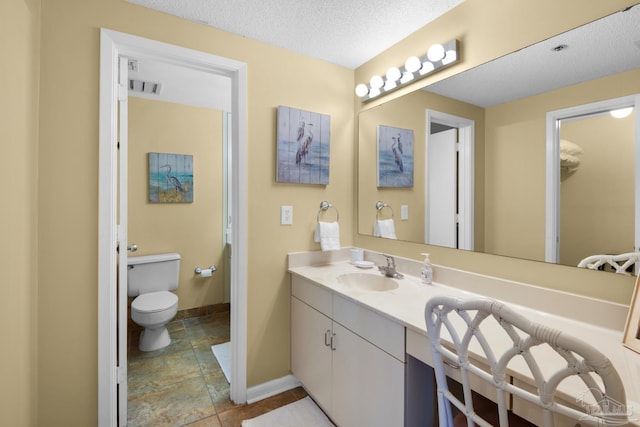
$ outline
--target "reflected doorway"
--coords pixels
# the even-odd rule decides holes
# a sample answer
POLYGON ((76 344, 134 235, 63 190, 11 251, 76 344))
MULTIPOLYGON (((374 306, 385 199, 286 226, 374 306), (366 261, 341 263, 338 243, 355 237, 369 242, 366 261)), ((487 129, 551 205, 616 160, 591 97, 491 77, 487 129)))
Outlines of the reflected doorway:
POLYGON ((632 95, 548 112, 546 120, 547 143, 546 154, 546 212, 545 261, 578 266, 580 259, 595 255, 615 255, 640 251, 640 136, 640 116, 636 113, 624 119, 614 119, 609 117, 611 111, 637 106, 640 102, 640 95, 632 95), (620 229, 623 237, 613 242, 611 228, 620 229), (624 129, 622 120, 626 120, 627 129, 620 134, 616 129, 624 129), (576 247, 584 247, 587 251, 573 250, 574 238, 576 247), (590 130, 580 129, 589 125, 595 126, 590 130), (592 239, 596 246, 587 246, 592 239), (618 214, 626 215, 627 219, 621 219, 618 214), (603 230, 602 236, 597 235, 603 230))
POLYGON ((426 110, 426 133, 425 210, 425 243, 440 246, 469 250, 474 250, 474 121, 464 118, 432 110, 426 110))

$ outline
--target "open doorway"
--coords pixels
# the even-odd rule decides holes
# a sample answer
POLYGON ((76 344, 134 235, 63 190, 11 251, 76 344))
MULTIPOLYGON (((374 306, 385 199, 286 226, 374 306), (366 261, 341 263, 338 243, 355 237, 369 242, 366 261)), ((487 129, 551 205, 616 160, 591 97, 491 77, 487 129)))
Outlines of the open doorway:
POLYGON ((231 377, 230 398, 236 403, 244 403, 246 399, 246 268, 246 176, 241 172, 246 170, 246 64, 237 61, 104 29, 101 33, 100 148, 99 271, 99 361, 99 426, 126 425, 126 393, 127 387, 126 344, 127 325, 126 306, 126 275, 118 272, 117 265, 127 265, 127 250, 117 251, 128 246, 128 227, 126 211, 127 171, 127 117, 128 79, 121 78, 128 74, 129 58, 161 62, 230 79, 231 115, 231 168, 230 175, 231 191, 229 215, 231 219, 230 230, 234 243, 231 247, 230 266, 230 300, 233 307, 231 314, 231 377), (123 167, 118 168, 119 161, 123 167))

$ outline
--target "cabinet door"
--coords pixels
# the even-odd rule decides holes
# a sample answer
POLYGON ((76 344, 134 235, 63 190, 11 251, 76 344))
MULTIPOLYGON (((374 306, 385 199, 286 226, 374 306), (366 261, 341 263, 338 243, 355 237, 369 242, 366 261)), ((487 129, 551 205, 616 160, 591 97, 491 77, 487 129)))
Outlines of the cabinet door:
POLYGON ((335 322, 333 326, 334 335, 333 368, 333 403, 332 417, 339 426, 360 427, 360 426, 375 427, 404 426, 404 364, 372 344, 335 322))
POLYGON ((325 345, 325 334, 330 335, 332 327, 332 320, 295 297, 291 297, 291 370, 317 402, 327 413, 331 413, 331 384, 332 354, 330 346, 325 345))

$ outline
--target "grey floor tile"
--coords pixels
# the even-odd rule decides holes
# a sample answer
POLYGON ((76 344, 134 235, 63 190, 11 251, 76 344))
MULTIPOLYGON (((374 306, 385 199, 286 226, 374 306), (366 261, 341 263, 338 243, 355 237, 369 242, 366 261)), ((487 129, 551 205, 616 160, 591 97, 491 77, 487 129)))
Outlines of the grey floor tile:
POLYGON ((166 426, 182 426, 211 416, 216 413, 202 376, 161 386, 129 398, 128 409, 128 426, 133 427, 151 426, 155 427, 166 426))
POLYGON ((130 427, 154 426, 220 427, 221 423, 218 414, 219 410, 227 410, 236 406, 229 400, 229 385, 211 349, 211 345, 229 341, 230 335, 230 319, 228 311, 195 318, 176 320, 169 323, 168 328, 172 341, 168 347, 154 352, 142 352, 137 348, 138 337, 134 335, 130 341, 128 368, 129 404, 128 413, 130 427))

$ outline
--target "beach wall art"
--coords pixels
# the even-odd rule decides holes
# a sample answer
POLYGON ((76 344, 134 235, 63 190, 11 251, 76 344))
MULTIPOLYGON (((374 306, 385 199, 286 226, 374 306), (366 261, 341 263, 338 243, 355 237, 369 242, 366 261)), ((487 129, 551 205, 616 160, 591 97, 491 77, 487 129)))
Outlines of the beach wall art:
POLYGON ((148 153, 149 187, 149 202, 154 203, 192 203, 194 192, 193 156, 184 154, 158 153, 148 153))
POLYGON ((277 109, 277 156, 276 181, 282 183, 325 184, 329 184, 330 148, 330 116, 322 114, 279 105, 277 109))
POLYGON ((412 130, 383 125, 378 125, 377 146, 377 187, 413 187, 414 165, 414 134, 412 130))

